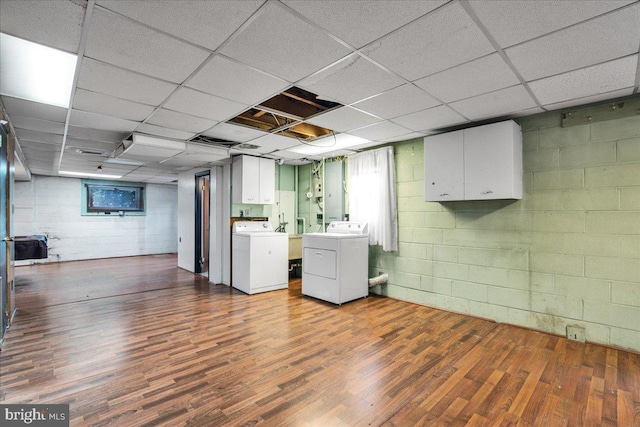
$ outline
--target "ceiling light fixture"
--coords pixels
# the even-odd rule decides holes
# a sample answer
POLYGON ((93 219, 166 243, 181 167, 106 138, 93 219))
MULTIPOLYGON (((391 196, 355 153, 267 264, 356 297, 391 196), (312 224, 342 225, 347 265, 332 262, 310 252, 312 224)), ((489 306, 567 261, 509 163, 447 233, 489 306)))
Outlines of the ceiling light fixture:
POLYGON ((0 94, 37 102, 68 108, 69 106, 76 66, 77 56, 72 54, 31 42, 5 34, 0 32, 0 61, 2 65, 0 72, 0 94))
POLYGON ((57 173, 62 176, 79 177, 90 177, 108 179, 118 179, 122 178, 122 175, 115 175, 99 173, 78 172, 72 171, 65 171, 61 170, 57 173))
POLYGON ((347 134, 342 133, 334 136, 333 144, 325 143, 327 144, 321 144, 323 140, 331 137, 324 137, 315 141, 319 143, 313 145, 307 144, 288 149, 285 151, 308 155, 316 155, 362 145, 369 143, 370 140, 347 134))

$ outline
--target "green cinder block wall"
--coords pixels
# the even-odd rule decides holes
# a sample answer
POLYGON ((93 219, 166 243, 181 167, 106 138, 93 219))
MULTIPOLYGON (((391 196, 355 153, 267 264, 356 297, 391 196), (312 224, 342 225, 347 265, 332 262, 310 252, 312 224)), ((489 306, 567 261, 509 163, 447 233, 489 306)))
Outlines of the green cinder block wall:
POLYGON ((371 291, 400 299, 563 335, 568 324, 585 327, 587 341, 640 351, 640 115, 562 128, 562 114, 557 111, 517 119, 523 130, 524 195, 521 201, 424 202, 423 139, 416 139, 394 144, 397 179, 399 251, 388 253, 375 246, 370 249, 370 276, 389 273, 389 283, 371 291))

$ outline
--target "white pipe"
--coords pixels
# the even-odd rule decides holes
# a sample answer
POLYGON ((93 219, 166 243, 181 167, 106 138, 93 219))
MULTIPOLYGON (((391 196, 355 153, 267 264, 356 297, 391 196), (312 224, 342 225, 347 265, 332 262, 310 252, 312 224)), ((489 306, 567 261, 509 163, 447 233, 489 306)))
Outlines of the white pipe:
POLYGON ((384 273, 380 275, 369 279, 369 287, 373 287, 374 286, 387 284, 388 280, 388 273, 384 273))
POLYGON ((302 222, 302 227, 303 233, 305 232, 306 228, 306 219, 303 217, 298 217, 296 218, 297 222, 302 222))

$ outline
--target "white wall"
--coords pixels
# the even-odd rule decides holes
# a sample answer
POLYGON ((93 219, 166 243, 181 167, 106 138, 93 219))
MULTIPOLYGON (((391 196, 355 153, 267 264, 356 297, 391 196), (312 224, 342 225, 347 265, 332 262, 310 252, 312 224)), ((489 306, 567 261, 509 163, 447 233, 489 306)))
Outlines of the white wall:
MULTIPOLYGON (((175 253, 177 249, 176 233, 177 215, 177 189, 174 185, 146 184, 146 216, 81 216, 81 179, 39 176, 35 175, 27 182, 19 181, 15 183, 14 215, 15 225, 15 235, 44 234, 48 236, 49 259, 34 262, 51 262, 129 256, 165 253, 175 253)), ((35 261, 20 261, 17 265, 32 263, 35 261)))
MULTIPOLYGON (((229 166, 223 167, 214 167, 210 169, 210 253, 208 271, 209 282, 220 283, 229 284, 229 228, 230 217, 229 166)), ((195 175, 208 169, 193 169, 181 173, 178 177, 178 211, 177 228, 178 250, 178 267, 195 273, 195 175)))
POLYGON ((178 207, 177 235, 178 241, 178 267, 179 267, 191 272, 195 272, 195 178, 195 174, 207 169, 194 169, 179 174, 178 179, 178 193, 177 197, 178 207))

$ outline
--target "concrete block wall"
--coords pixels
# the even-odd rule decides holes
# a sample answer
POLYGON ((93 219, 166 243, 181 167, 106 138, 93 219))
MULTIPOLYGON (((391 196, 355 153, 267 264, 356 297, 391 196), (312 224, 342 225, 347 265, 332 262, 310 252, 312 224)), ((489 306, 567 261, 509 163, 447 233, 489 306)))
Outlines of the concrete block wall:
POLYGON ((520 201, 425 202, 423 195, 423 139, 416 139, 395 144, 399 222, 399 251, 389 254, 374 246, 370 253, 370 274, 389 273, 389 284, 372 290, 396 298, 564 335, 568 324, 585 327, 587 341, 640 351, 640 116, 622 118, 562 128, 560 111, 519 118, 524 137, 524 197, 520 201))
MULTIPOLYGON (((49 259, 36 262, 52 262, 166 253, 173 253, 177 251, 177 189, 175 185, 146 184, 146 216, 81 216, 81 180, 72 178, 33 176, 30 182, 15 182, 14 213, 16 235, 45 234, 49 237, 49 259)), ((20 261, 17 265, 32 263, 35 261, 20 261)))

